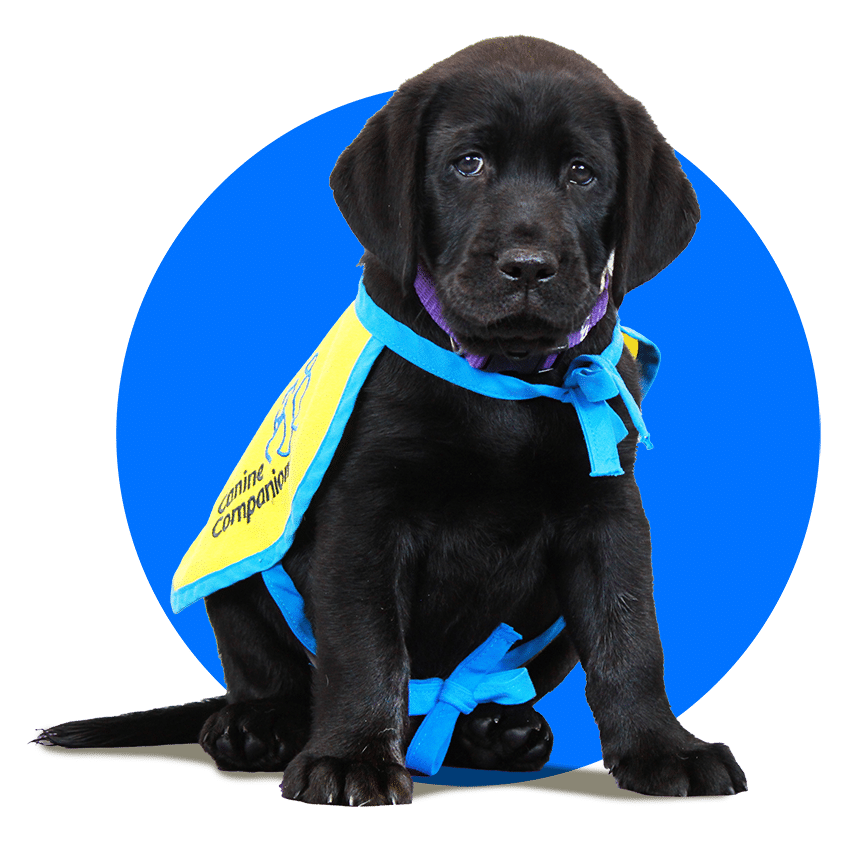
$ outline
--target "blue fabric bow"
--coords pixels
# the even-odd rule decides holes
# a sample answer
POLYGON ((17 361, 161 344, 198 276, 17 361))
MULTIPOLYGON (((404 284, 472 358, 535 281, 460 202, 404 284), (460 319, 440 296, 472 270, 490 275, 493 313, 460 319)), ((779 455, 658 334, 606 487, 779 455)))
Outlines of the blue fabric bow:
POLYGON ((582 429, 589 456, 592 476, 614 476, 623 474, 616 445, 627 436, 627 428, 607 401, 620 395, 639 434, 639 440, 650 450, 653 446, 638 406, 625 384, 616 367, 623 348, 621 329, 617 326, 609 346, 600 355, 580 355, 571 362, 563 382, 561 401, 568 402, 574 406, 582 429))
POLYGON ((448 749, 459 713, 468 714, 479 704, 493 702, 504 705, 522 704, 533 698, 536 692, 527 671, 521 664, 534 656, 565 628, 561 618, 538 638, 512 651, 508 649, 523 637, 507 624, 500 624, 487 640, 456 667, 448 678, 412 679, 409 683, 409 716, 426 715, 412 740, 406 755, 406 767, 427 775, 438 773, 448 749))

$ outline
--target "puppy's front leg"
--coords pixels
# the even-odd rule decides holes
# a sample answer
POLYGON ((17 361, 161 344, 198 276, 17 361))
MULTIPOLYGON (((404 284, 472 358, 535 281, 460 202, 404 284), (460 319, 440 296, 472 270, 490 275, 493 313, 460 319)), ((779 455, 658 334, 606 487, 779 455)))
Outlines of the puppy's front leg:
POLYGON ((592 499, 575 520, 562 563, 560 589, 567 623, 587 676, 586 696, 599 727, 605 764, 621 787, 646 794, 680 796, 734 794, 747 788, 743 772, 725 745, 704 743, 683 728, 670 710, 663 679, 663 657, 653 601, 649 528, 633 476, 592 480, 592 499))
MULTIPOLYGON (((335 543, 318 547, 311 566, 307 606, 318 644, 312 692, 312 733, 306 746, 287 767, 282 784, 283 797, 309 802, 355 806, 411 803, 412 781, 404 763, 407 732, 409 663, 403 637, 392 564, 381 545, 374 552, 369 539, 377 536, 371 526, 365 534, 355 517, 354 523, 343 520, 335 543)), ((328 534, 328 525, 321 525, 321 533, 328 534)))

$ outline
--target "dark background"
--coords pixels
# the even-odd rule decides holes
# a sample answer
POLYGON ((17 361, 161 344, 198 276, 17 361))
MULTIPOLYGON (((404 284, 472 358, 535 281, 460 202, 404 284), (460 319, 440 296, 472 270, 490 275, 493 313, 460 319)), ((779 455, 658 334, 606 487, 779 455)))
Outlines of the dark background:
MULTIPOLYGON (((843 682, 854 675, 860 561, 848 536, 862 501, 852 491, 861 407, 842 407, 842 387, 859 396, 845 367, 860 359, 851 332, 861 303, 850 257, 862 169, 851 122, 861 98, 851 90, 853 25, 834 1, 811 8, 737 2, 711 7, 672 2, 599 4, 463 4, 444 1, 427 7, 386 3, 294 9, 286 4, 41 4, 4 16, 1 58, 4 87, 4 348, 7 458, 5 488, 4 718, 7 844, 27 848, 29 857, 85 856, 94 860, 145 859, 183 854, 256 859, 265 855, 438 858, 456 848, 483 856, 687 856, 710 862, 739 856, 829 853, 851 832, 859 724, 843 682), (180 641, 150 592, 126 530, 114 459, 114 414, 124 349, 141 297, 167 248, 199 204, 234 168, 288 129, 334 106, 383 91, 479 38, 516 33, 542 36, 582 52, 646 106, 672 145, 705 171, 743 211, 772 253, 798 305, 814 355, 824 426, 823 460, 812 524, 791 582, 758 639, 726 678, 684 718, 701 737, 728 742, 748 774, 751 790, 729 801, 672 803, 616 794, 599 772, 568 787, 530 792, 471 793, 420 801, 410 808, 351 811, 282 802, 270 776, 246 784, 163 752, 144 762, 139 750, 106 758, 52 758, 25 743, 37 725, 213 696, 216 685, 180 641)), ((770 341, 754 355, 754 380, 766 388, 783 370, 783 348, 770 341)), ((760 285, 730 285, 732 315, 747 315, 747 295, 760 285)), ((776 434, 795 435, 797 405, 791 405, 776 434)), ((444 789, 418 785, 419 799, 444 789)))

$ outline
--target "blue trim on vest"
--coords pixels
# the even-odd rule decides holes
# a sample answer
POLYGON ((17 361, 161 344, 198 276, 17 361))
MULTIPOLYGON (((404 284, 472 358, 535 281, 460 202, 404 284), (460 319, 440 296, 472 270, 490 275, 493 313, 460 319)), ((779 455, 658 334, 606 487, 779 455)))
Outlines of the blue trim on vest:
MULTIPOLYGON (((621 396, 643 444, 649 449, 653 447, 640 410, 616 368, 624 346, 621 326, 617 320, 610 344, 598 355, 580 355, 571 362, 565 375, 562 387, 531 383, 503 374, 474 369, 461 357, 428 341, 378 307, 369 296, 361 279, 355 304, 355 311, 362 325, 389 349, 417 367, 465 389, 497 399, 522 400, 545 397, 571 404, 576 411, 587 447, 591 467, 590 476, 615 476, 623 474, 616 445, 627 436, 627 428, 607 401, 616 396, 621 396)), ((628 334, 638 339, 642 346, 654 348, 653 365, 644 371, 646 391, 655 375, 660 352, 647 340, 629 329, 628 334)))
MULTIPOLYGON (((538 637, 516 648, 511 647, 523 637, 507 624, 500 624, 487 639, 453 670, 447 678, 411 679, 409 683, 408 712, 410 716, 425 715, 410 744, 406 757, 406 764, 409 769, 432 776, 440 769, 451 740, 459 713, 468 714, 479 704, 492 702, 505 705, 522 704, 535 697, 536 692, 524 665, 548 645, 565 627, 564 619, 560 617, 554 624, 538 637)), ((309 654, 316 655, 316 642, 310 622, 305 613, 304 601, 290 577, 280 563, 261 573, 264 582, 290 627, 309 654)))

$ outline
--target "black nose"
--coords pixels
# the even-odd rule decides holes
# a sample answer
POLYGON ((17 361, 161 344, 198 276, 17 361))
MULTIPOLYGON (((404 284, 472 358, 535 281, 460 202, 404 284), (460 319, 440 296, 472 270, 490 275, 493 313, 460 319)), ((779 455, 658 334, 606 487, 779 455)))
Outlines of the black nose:
POLYGON ((534 283, 544 282, 552 278, 556 274, 558 263, 556 256, 551 252, 544 250, 533 250, 514 248, 501 253, 496 261, 500 270, 507 279, 515 281, 523 281, 529 288, 534 283))

